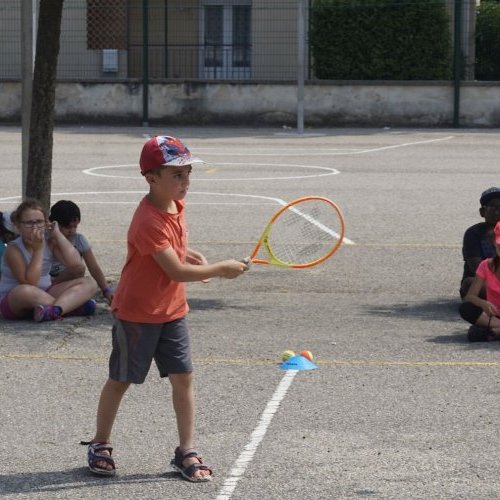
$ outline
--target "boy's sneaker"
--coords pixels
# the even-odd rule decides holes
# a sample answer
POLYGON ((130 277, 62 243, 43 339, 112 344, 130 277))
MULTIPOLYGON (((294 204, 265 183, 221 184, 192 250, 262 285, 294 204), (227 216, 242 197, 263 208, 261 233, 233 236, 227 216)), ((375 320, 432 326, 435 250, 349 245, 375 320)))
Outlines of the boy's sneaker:
POLYGON ((95 313, 96 307, 96 301, 93 299, 89 299, 83 304, 77 308, 72 311, 65 315, 67 316, 91 316, 95 313))
POLYGON ((61 309, 59 306, 43 305, 39 305, 34 308, 33 320, 37 322, 49 321, 54 320, 61 319, 61 309))

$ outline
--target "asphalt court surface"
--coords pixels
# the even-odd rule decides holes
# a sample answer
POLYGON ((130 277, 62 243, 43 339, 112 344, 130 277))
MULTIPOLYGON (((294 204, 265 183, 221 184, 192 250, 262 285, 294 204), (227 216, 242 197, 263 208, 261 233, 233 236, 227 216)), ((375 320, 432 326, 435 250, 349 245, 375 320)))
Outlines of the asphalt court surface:
MULTIPOLYGON (((190 245, 212 260, 248 256, 268 219, 281 203, 305 195, 324 195, 339 203, 346 220, 346 243, 327 263, 301 271, 257 266, 240 279, 188 284, 197 398, 197 445, 217 474, 211 483, 191 485, 170 472, 168 464, 177 440, 168 382, 158 380, 154 367, 144 386, 131 388, 123 403, 112 435, 119 474, 113 479, 94 478, 85 468, 85 450, 78 441, 92 437, 97 399, 107 374, 111 318, 102 300, 95 316, 42 324, 0 321, 0 419, 3 425, 0 446, 0 496, 7 498, 41 498, 250 499, 411 498, 495 499, 500 497, 498 435, 500 380, 499 346, 495 343, 468 344, 465 337, 467 327, 457 315, 458 285, 462 269, 461 240, 464 229, 479 220, 479 194, 487 187, 500 184, 498 169, 500 146, 498 130, 308 129, 303 136, 279 129, 210 128, 116 128, 68 127, 55 130, 52 199, 73 199, 82 209, 81 231, 88 237, 107 277, 116 284, 125 258, 127 229, 135 207, 147 189, 137 167, 138 154, 147 135, 168 134, 180 137, 206 164, 194 171, 187 201, 190 245), (278 356, 285 349, 313 351, 318 370, 287 372, 278 369, 278 356)), ((0 126, 0 210, 11 210, 18 203, 21 186, 20 129, 0 126)))

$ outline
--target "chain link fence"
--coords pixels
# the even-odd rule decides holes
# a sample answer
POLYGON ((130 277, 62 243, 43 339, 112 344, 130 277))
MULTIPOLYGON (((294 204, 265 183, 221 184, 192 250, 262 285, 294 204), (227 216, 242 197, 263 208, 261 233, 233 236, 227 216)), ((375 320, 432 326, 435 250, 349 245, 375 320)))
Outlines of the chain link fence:
MULTIPOLYGON (((113 80, 142 79, 146 72, 149 80, 194 80, 279 82, 296 81, 299 46, 305 50, 304 76, 307 81, 342 80, 452 80, 457 70, 461 79, 500 80, 500 61, 490 56, 497 53, 500 46, 500 0, 356 0, 65 0, 57 78, 61 80, 85 81, 103 79, 113 80), (301 1, 305 1, 304 40, 299 44, 298 11, 301 1)), ((0 80, 21 79, 21 0, 1 0, 0 5, 0 80)))

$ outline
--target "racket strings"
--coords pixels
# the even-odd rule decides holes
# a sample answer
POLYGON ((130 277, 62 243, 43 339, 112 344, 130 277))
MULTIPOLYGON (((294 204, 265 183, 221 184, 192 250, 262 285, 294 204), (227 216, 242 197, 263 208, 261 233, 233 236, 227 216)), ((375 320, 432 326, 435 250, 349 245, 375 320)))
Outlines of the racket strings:
POLYGON ((273 224, 267 238, 266 245, 273 258, 287 264, 302 265, 321 259, 333 249, 338 243, 342 233, 340 216, 330 203, 320 200, 307 200, 289 207, 283 211, 273 224))

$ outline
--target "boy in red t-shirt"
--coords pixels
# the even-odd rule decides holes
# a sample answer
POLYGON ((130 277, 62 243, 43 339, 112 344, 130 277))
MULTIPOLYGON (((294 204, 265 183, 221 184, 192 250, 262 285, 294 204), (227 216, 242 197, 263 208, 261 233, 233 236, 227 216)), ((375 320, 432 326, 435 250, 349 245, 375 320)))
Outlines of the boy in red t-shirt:
POLYGON ((213 277, 236 278, 248 269, 246 263, 230 259, 209 265, 203 255, 187 247, 184 198, 187 194, 192 164, 198 162, 180 140, 167 136, 159 136, 146 141, 140 159, 140 170, 149 185, 149 192, 141 201, 133 217, 127 236, 127 257, 111 307, 116 318, 112 330, 113 346, 109 364, 109 377, 102 390, 97 413, 97 429, 93 440, 88 445, 88 464, 91 471, 97 474, 111 476, 116 472, 110 442, 112 427, 122 398, 131 383, 138 384, 143 383, 154 358, 161 377, 168 376, 172 387, 173 405, 176 413, 179 438, 172 465, 185 478, 194 482, 211 480, 213 471, 202 463, 202 459, 194 448, 194 395, 190 346, 185 316, 188 311, 184 282, 205 280, 213 277))

